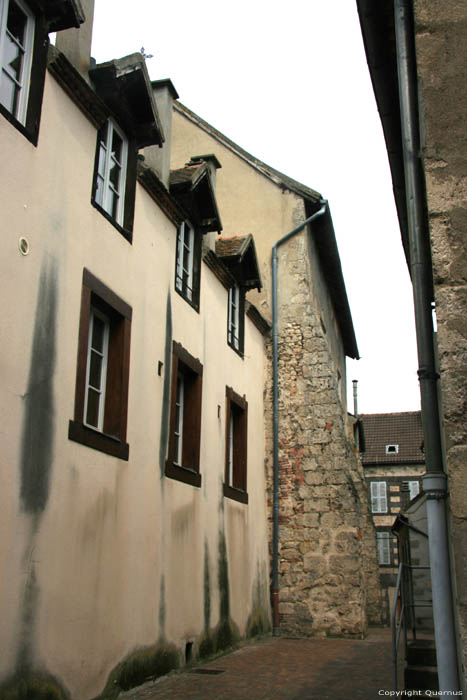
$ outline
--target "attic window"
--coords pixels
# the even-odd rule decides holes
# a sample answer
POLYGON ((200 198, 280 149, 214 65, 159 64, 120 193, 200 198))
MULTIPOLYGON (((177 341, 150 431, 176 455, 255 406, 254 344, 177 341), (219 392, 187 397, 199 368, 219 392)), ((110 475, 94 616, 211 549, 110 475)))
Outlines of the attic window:
POLYGON ((386 455, 394 454, 398 454, 399 450, 399 445, 395 444, 388 444, 390 445, 386 445, 385 451, 386 455))

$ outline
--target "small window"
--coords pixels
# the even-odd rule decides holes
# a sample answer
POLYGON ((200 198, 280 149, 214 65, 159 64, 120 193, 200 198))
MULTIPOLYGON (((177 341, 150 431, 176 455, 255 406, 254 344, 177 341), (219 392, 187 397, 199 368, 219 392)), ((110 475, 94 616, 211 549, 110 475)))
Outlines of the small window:
POLYGON ((132 311, 130 307, 87 270, 84 270, 80 320, 74 420, 69 422, 69 439, 122 459, 128 460, 129 447, 126 441, 131 321, 132 311))
POLYGON ((197 310, 199 306, 199 279, 201 244, 200 236, 197 235, 194 228, 189 221, 185 221, 180 224, 177 234, 175 285, 176 291, 197 310))
POLYGON ((388 532, 376 532, 377 539, 378 561, 379 565, 391 565, 390 537, 388 532))
POLYGON ((199 361, 191 356, 182 346, 174 341, 173 345, 172 368, 172 389, 168 456, 165 473, 170 477, 198 487, 201 485, 201 476, 199 472, 200 443, 201 431, 202 376, 203 368, 199 361))
POLYGON ((228 331, 227 335, 228 345, 241 355, 243 355, 244 347, 244 291, 236 284, 229 288, 228 299, 228 331))
POLYGON ((371 507, 372 513, 387 513, 387 493, 386 482, 381 481, 379 482, 370 482, 371 507))
POLYGON ((114 120, 109 119, 98 135, 93 189, 92 202, 106 217, 131 242, 134 211, 134 201, 136 182, 136 150, 114 120))
POLYGON ((409 481, 408 484, 409 490, 410 500, 414 499, 419 493, 420 491, 420 486, 419 481, 415 480, 413 481, 409 481))
POLYGON ((247 484, 247 423, 248 405, 246 400, 234 392, 231 388, 227 386, 226 391, 226 455, 225 462, 224 495, 240 502, 248 503, 247 484))
POLYGON ((395 444, 389 444, 388 446, 387 444, 385 449, 386 455, 397 454, 398 454, 399 450, 399 445, 395 444))

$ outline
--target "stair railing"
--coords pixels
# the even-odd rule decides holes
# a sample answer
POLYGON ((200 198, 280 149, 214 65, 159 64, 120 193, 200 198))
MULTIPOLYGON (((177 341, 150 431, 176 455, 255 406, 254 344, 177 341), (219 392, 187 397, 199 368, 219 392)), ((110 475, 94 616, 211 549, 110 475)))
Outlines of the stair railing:
POLYGON ((409 624, 411 624, 412 638, 416 641, 416 621, 414 610, 417 607, 432 607, 431 603, 415 601, 413 591, 412 570, 430 570, 429 566, 410 565, 401 562, 398 571, 391 622, 392 634, 393 668, 394 690, 398 692, 398 659, 400 639, 402 631, 404 632, 404 658, 407 659, 407 649, 408 643, 407 632, 409 624))

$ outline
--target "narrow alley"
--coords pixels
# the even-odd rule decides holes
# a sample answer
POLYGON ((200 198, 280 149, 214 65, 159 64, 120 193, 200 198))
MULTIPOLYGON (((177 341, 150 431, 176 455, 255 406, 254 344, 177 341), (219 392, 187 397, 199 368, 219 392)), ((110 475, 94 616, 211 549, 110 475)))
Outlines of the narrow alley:
POLYGON ((377 700, 381 697, 389 697, 392 690, 391 639, 390 628, 372 628, 365 640, 270 637, 242 647, 237 651, 182 673, 174 673, 119 695, 119 700, 156 700, 161 699, 194 700, 377 700))

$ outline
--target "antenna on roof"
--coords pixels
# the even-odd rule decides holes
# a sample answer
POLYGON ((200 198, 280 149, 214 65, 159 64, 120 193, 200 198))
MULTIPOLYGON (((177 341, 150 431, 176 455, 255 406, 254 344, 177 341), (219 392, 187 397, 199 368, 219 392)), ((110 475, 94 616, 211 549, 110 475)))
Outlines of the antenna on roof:
POLYGON ((145 60, 146 60, 150 59, 154 57, 153 54, 146 54, 144 46, 142 46, 140 50, 140 52, 143 56, 145 60))

